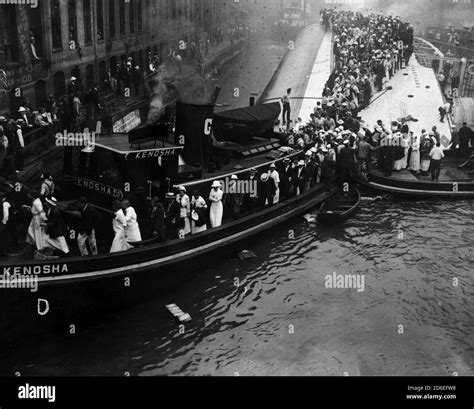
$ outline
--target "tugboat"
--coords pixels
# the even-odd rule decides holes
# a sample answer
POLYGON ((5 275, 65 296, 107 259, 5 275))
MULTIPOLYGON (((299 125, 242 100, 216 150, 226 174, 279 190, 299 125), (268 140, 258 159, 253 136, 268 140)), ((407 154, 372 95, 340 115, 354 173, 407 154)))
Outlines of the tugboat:
MULTIPOLYGON (((234 176, 243 181, 247 180, 251 169, 259 175, 267 174, 272 163, 278 167, 286 160, 302 159, 303 150, 284 145, 282 135, 272 131, 280 112, 280 103, 263 104, 213 115, 213 104, 199 105, 179 102, 176 107, 176 131, 174 135, 167 134, 165 125, 141 128, 126 134, 101 135, 86 146, 74 146, 74 140, 65 140, 64 180, 61 199, 70 238, 75 238, 77 233, 65 207, 81 196, 87 196, 91 204, 104 212, 104 230, 98 233, 99 242, 110 244, 112 201, 128 197, 143 220, 147 197, 157 196, 162 199, 178 185, 182 185, 190 194, 197 189, 206 198, 214 181, 224 184, 234 176), (213 133, 216 139, 214 148, 210 129, 214 120, 213 133)), ((184 238, 160 243, 152 238, 139 243, 133 243, 134 249, 125 252, 85 257, 67 257, 55 260, 33 261, 8 261, 2 272, 24 275, 33 274, 38 278, 39 287, 110 278, 153 270, 155 275, 165 271, 171 264, 178 264, 211 251, 224 247, 251 236, 315 207, 332 193, 323 185, 317 185, 304 193, 234 220, 225 221, 222 226, 184 238)))

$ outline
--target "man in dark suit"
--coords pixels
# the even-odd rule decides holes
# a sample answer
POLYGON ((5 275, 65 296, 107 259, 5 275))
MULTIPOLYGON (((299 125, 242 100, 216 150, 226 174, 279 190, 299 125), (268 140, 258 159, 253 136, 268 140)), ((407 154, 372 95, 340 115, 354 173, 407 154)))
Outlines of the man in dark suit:
POLYGON ((97 255, 98 253, 96 238, 96 230, 102 218, 99 212, 95 208, 90 206, 90 205, 85 197, 81 197, 79 200, 79 210, 81 214, 80 226, 77 238, 77 241, 81 256, 88 256, 89 254, 86 243, 88 242, 92 255, 97 255))
POLYGON ((260 181, 258 187, 258 196, 259 206, 263 208, 266 206, 266 202, 268 201, 268 206, 273 206, 274 202, 274 198, 276 193, 276 186, 273 178, 269 177, 268 173, 263 173, 260 178, 260 181))
POLYGON ((342 182, 347 182, 352 178, 355 162, 354 157, 354 153, 353 149, 349 147, 349 140, 344 141, 344 146, 340 152, 337 159, 339 171, 339 173, 341 176, 342 182))
POLYGON ((469 140, 471 140, 471 144, 474 148, 474 134, 470 127, 468 127, 466 122, 464 122, 462 127, 461 127, 459 131, 459 135, 460 147, 461 155, 466 156, 468 156, 469 150, 469 140))
POLYGON ((288 158, 284 159, 282 168, 279 170, 280 178, 280 201, 288 199, 294 191, 292 188, 294 180, 294 173, 291 164, 291 160, 288 158))
POLYGON ((308 173, 305 167, 305 163, 303 159, 298 162, 298 166, 296 170, 295 175, 296 194, 299 195, 303 194, 305 192, 307 180, 308 178, 308 173))
POLYGON ((249 186, 254 190, 253 193, 246 193, 244 196, 244 200, 243 205, 246 210, 250 214, 254 214, 257 209, 258 204, 258 187, 259 185, 258 172, 256 169, 252 168, 249 173, 249 186), (255 192, 255 187, 257 187, 257 189, 255 192))
POLYGON ((176 197, 174 193, 170 192, 166 194, 167 203, 166 204, 165 219, 167 234, 168 238, 173 239, 178 238, 178 230, 185 226, 179 226, 178 219, 179 219, 180 207, 177 201, 176 202, 176 197))
POLYGON ((165 241, 165 210, 158 197, 153 197, 151 201, 150 216, 150 224, 153 238, 154 238, 161 242, 165 241))

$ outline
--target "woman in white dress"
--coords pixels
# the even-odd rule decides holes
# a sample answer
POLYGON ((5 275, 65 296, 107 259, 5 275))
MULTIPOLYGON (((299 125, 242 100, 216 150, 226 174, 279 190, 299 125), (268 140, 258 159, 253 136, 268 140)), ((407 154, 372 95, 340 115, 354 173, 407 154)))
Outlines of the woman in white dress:
POLYGON ((184 220, 184 226, 183 230, 185 236, 191 233, 191 225, 190 221, 191 211, 191 204, 189 196, 186 193, 186 188, 183 186, 178 186, 178 192, 177 201, 180 206, 180 218, 184 220))
POLYGON ((404 149, 404 153, 405 153, 403 158, 401 161, 401 169, 406 169, 408 165, 408 155, 409 147, 408 134, 402 134, 402 140, 401 142, 404 149))
POLYGON ((409 165, 409 170, 413 171, 417 173, 420 171, 420 138, 416 135, 412 135, 411 147, 412 149, 409 165))
POLYGON ((394 142, 394 146, 397 147, 402 147, 404 150, 404 157, 394 162, 393 170, 398 171, 402 170, 404 168, 403 166, 406 161, 406 154, 407 152, 405 148, 406 141, 403 138, 401 133, 397 132, 395 135, 394 142))
POLYGON ((115 235, 111 248, 110 253, 114 253, 128 250, 132 247, 127 243, 127 240, 125 234, 125 230, 127 225, 127 221, 122 209, 122 204, 118 201, 113 201, 113 209, 115 213, 115 217, 113 221, 113 227, 115 235))
POLYGON ((140 229, 137 220, 137 215, 135 210, 127 199, 122 202, 122 207, 123 213, 125 217, 126 222, 125 235, 128 242, 131 243, 141 242, 142 240, 140 229))
POLYGON ((210 216, 210 223, 212 228, 218 227, 222 225, 223 211, 223 205, 222 203, 223 193, 221 189, 221 185, 219 181, 214 181, 212 185, 212 189, 209 196, 209 200, 211 201, 210 216))
POLYGON ((192 215, 192 234, 200 233, 207 230, 207 225, 205 221, 206 220, 207 204, 200 194, 200 192, 196 190, 193 194, 193 198, 191 203, 192 215), (200 224, 203 223, 203 224, 199 226, 196 224, 200 224))
POLYGON ((42 203, 39 197, 39 193, 35 193, 30 197, 34 199, 32 203, 31 209, 32 217, 30 224, 27 231, 26 243, 36 247, 37 250, 42 250, 45 246, 45 233, 43 225, 47 219, 42 203))

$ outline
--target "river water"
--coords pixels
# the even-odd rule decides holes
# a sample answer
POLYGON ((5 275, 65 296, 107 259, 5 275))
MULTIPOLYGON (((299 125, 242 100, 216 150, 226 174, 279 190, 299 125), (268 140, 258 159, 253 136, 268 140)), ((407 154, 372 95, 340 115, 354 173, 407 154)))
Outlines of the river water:
POLYGON ((56 334, 37 342, 26 342, 14 350, 0 353, 1 374, 19 372, 23 375, 232 375, 474 375, 474 313, 473 260, 474 202, 382 202, 364 201, 361 210, 343 225, 326 228, 298 217, 262 235, 250 246, 257 258, 240 261, 235 255, 228 258, 211 260, 202 271, 166 294, 121 312, 99 325, 78 330, 74 336, 56 334), (358 274, 364 277, 364 292, 351 288, 327 288, 325 276, 334 274, 358 274), (192 321, 182 328, 165 308, 171 300, 192 316, 192 321))

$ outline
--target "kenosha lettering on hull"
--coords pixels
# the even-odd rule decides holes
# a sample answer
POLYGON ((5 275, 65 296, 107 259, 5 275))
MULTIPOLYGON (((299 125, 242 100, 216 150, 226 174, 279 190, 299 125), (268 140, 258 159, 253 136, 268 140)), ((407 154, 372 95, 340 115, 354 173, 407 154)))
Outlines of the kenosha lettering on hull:
POLYGON ((7 267, 3 267, 3 275, 15 274, 16 275, 20 274, 21 275, 32 275, 30 274, 39 275, 55 274, 64 273, 68 273, 68 265, 63 263, 63 264, 40 265, 32 266, 23 266, 7 267))

